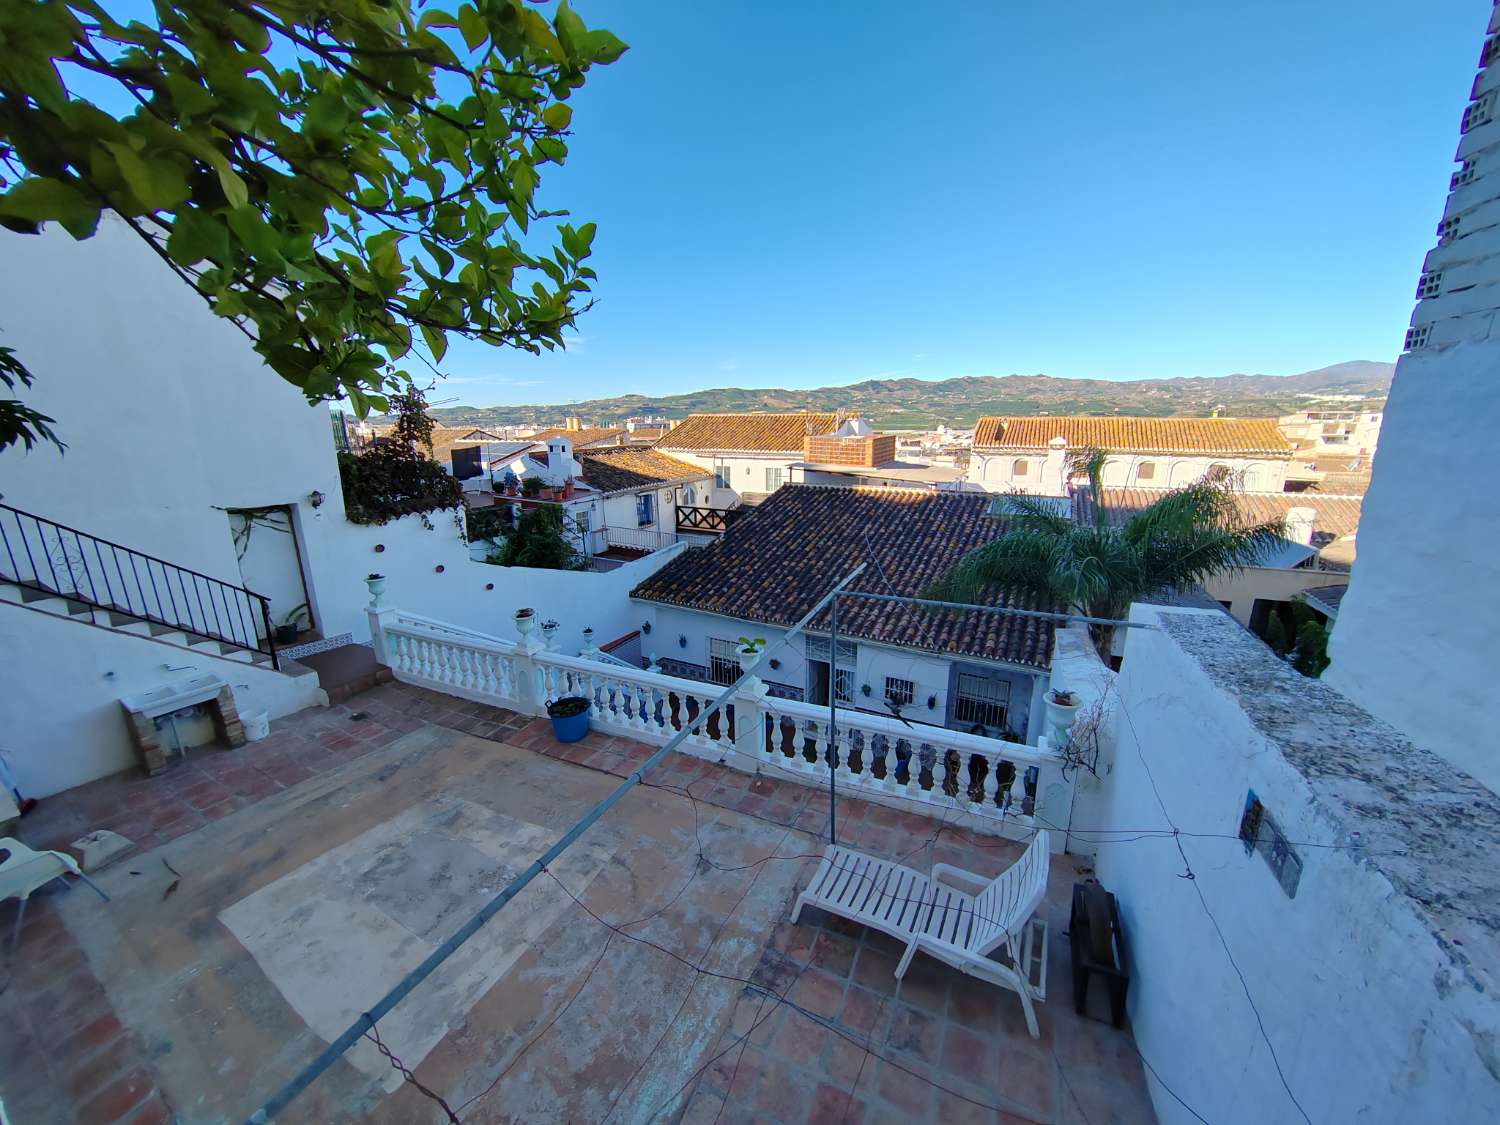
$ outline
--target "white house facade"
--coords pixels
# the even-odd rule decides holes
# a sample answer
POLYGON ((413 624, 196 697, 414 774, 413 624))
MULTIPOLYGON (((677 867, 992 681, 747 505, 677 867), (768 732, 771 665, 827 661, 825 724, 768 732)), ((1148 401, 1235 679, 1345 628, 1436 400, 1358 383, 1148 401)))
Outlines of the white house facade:
POLYGON ((1214 470, 1237 474, 1245 491, 1282 492, 1293 449, 1271 419, 1042 416, 1038 417, 985 417, 977 425, 966 479, 991 492, 1017 492, 1059 496, 1067 494, 1066 464, 1068 452, 1090 447, 1107 452, 1103 483, 1108 487, 1170 488, 1185 485, 1214 470))
POLYGON ((692 414, 656 441, 654 448, 707 470, 713 476, 707 487, 693 490, 693 498, 684 505, 725 509, 763 498, 793 480, 793 465, 803 460, 803 443, 806 435, 831 433, 839 422, 834 413, 758 413, 692 414))

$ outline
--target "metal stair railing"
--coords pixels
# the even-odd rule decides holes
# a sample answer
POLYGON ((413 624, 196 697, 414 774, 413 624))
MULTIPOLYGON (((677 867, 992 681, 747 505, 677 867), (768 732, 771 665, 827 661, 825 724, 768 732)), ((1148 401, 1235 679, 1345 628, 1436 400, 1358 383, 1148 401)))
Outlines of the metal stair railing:
POLYGON ((279 668, 267 598, 252 591, 5 504, 0 504, 0 578, 20 587, 76 602, 93 609, 117 613, 270 656, 273 667, 279 668))

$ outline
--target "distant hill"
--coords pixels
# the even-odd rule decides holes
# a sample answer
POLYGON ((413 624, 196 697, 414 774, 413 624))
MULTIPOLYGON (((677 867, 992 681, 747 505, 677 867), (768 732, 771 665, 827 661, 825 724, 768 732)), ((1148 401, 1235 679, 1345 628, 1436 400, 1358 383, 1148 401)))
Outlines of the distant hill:
POLYGON ((1111 381, 1032 375, 962 377, 930 382, 911 378, 866 381, 850 385, 803 390, 719 388, 668 396, 629 395, 565 404, 482 407, 460 406, 433 409, 433 416, 447 425, 502 425, 529 422, 559 422, 569 413, 597 423, 614 422, 631 415, 661 414, 676 418, 695 412, 823 410, 858 409, 873 425, 891 428, 929 427, 941 423, 966 427, 985 414, 1119 414, 1154 416, 1207 415, 1217 408, 1229 416, 1272 416, 1307 406, 1310 394, 1351 395, 1382 399, 1389 389, 1394 363, 1352 361, 1289 376, 1235 374, 1218 377, 1111 381))

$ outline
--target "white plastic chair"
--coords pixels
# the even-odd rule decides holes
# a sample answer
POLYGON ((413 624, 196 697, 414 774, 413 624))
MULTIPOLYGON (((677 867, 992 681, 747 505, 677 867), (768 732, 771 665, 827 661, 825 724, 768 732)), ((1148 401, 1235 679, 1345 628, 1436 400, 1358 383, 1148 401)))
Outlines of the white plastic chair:
POLYGON ((109 896, 82 871, 74 859, 65 853, 51 850, 36 851, 15 838, 0 838, 0 903, 14 897, 19 899, 11 942, 12 949, 18 941, 24 915, 31 893, 56 879, 69 874, 76 875, 108 902, 109 896))
POLYGON ((1031 1037, 1040 1037, 1032 1001, 1045 1001, 1047 950, 1045 921, 1034 916, 1045 894, 1050 858, 1048 833, 1040 830, 1021 857, 997 878, 987 879, 948 864, 934 864, 930 875, 849 848, 829 846, 807 889, 799 896, 791 920, 795 924, 804 905, 812 905, 887 933, 907 944, 894 976, 901 979, 918 949, 970 975, 1018 993, 1031 1037), (988 955, 1003 948, 1009 964, 994 960, 988 955), (974 894, 951 886, 951 880, 969 884, 974 894))

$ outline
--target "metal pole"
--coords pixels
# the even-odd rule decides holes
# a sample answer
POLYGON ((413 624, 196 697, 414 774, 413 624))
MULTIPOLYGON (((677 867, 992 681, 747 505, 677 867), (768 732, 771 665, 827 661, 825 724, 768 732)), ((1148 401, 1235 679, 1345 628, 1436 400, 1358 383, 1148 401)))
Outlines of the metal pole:
POLYGON ((828 752, 830 811, 829 827, 830 845, 836 845, 836 776, 837 732, 836 701, 837 697, 837 607, 838 595, 836 591, 830 600, 830 650, 829 709, 829 743, 828 752))
MULTIPOLYGON (((579 820, 568 832, 501 891, 357 1020, 264 1104, 247 1118, 247 1125, 263 1125, 275 1117, 381 1019, 466 942, 480 928, 615 805, 634 786, 714 712, 719 710, 769 657, 770 647, 762 651, 757 661, 694 718, 615 789, 579 820)), ((798 633, 830 601, 841 588, 865 569, 861 563, 787 631, 786 639, 798 633)))

